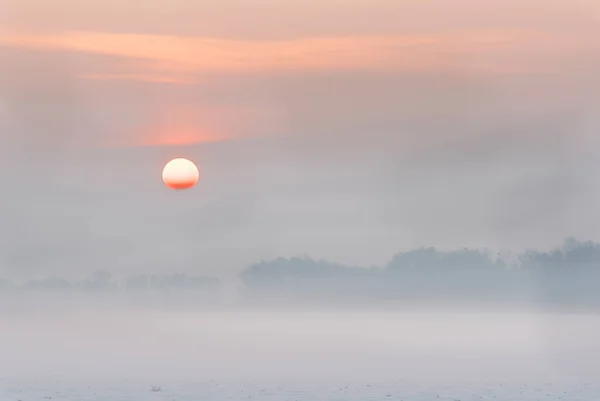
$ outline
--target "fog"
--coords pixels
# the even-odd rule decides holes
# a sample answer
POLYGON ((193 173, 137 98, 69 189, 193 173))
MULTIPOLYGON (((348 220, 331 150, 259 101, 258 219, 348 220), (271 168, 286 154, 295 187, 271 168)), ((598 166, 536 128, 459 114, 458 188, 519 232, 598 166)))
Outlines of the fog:
POLYGON ((125 2, 90 0, 0 0, 0 220, 0 378, 142 379, 150 384, 185 378, 196 380, 334 378, 492 381, 600 377, 600 357, 600 221, 599 140, 600 47, 597 0, 442 1, 340 0, 273 2, 162 0, 125 2), (202 175, 198 186, 187 192, 169 191, 160 180, 161 167, 173 157, 186 157, 196 162, 202 175))
POLYGON ((73 379, 143 379, 147 380, 192 379, 200 381, 238 379, 309 379, 360 378, 365 381, 439 379, 483 381, 493 379, 496 383, 503 380, 591 377, 600 373, 600 347, 596 340, 600 334, 600 317, 592 315, 567 315, 524 313, 413 312, 267 311, 178 311, 81 306, 68 308, 47 308, 36 314, 1 315, 0 374, 6 377, 67 377, 73 379))
POLYGON ((265 260, 240 269, 238 279, 231 281, 198 274, 150 270, 133 275, 103 270, 86 277, 41 276, 0 280, 0 375, 4 377, 50 378, 76 380, 136 380, 159 384, 171 380, 264 380, 282 383, 288 380, 326 380, 358 378, 363 382, 384 380, 466 381, 483 382, 592 379, 600 373, 600 300, 596 290, 600 244, 567 239, 562 246, 548 250, 498 255, 475 249, 443 251, 430 247, 399 252, 383 267, 355 267, 306 257, 265 260))

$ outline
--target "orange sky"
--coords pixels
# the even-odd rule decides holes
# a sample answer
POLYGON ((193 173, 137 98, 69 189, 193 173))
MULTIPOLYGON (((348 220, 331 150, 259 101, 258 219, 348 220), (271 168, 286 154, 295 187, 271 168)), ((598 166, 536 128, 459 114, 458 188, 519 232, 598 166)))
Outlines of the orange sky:
MULTIPOLYGON (((514 74, 579 74, 600 61, 600 30, 597 23, 598 5, 590 0, 544 2, 537 0, 480 2, 473 0, 410 0, 325 0, 317 3, 294 0, 285 3, 263 0, 249 4, 241 0, 227 0, 223 2, 200 2, 184 0, 156 0, 137 2, 55 0, 51 3, 40 0, 9 0, 0 19, 0 52, 15 51, 36 53, 45 58, 60 55, 68 65, 68 79, 90 81, 117 90, 137 81, 136 91, 147 92, 154 85, 194 88, 256 75, 255 94, 264 91, 265 83, 282 75, 305 78, 322 72, 371 75, 450 74, 487 77, 491 80, 514 74)), ((177 94, 178 89, 162 89, 174 94, 148 111, 148 120, 129 130, 132 142, 162 144, 212 141, 255 136, 255 132, 285 130, 284 120, 297 112, 288 108, 283 113, 275 100, 224 105, 194 105, 177 94), (165 115, 178 115, 176 124, 172 118, 165 115)), ((10 55, 3 63, 12 63, 16 74, 41 74, 37 71, 26 72, 10 55)), ((18 77, 20 82, 39 81, 34 77, 18 77)), ((315 98, 325 95, 314 93, 315 98)))
MULTIPOLYGON (((124 34, 93 32, 64 32, 48 34, 4 33, 0 38, 0 44, 33 49, 71 52, 94 53, 122 57, 139 61, 140 73, 138 77, 130 71, 123 71, 121 78, 178 82, 186 82, 181 78, 187 74, 245 72, 304 71, 327 69, 334 70, 350 69, 379 71, 392 70, 415 71, 441 70, 459 67, 470 68, 472 73, 523 72, 542 72, 553 69, 546 64, 575 50, 581 52, 599 50, 598 40, 591 38, 582 41, 579 35, 559 35, 555 33, 516 29, 503 31, 477 31, 451 35, 357 36, 309 38, 290 40, 234 40, 214 38, 124 34), (157 75, 147 74, 145 67, 155 73, 159 70, 157 75)), ((107 80, 111 75, 96 74, 107 80)))

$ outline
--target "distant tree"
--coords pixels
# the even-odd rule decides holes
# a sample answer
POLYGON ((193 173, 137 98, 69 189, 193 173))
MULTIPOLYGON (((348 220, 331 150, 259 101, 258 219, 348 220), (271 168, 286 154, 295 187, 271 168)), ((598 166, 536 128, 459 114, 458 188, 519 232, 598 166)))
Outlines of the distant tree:
POLYGON ((112 280, 112 274, 106 271, 96 271, 87 279, 77 283, 77 287, 83 290, 88 291, 116 291, 118 288, 118 284, 112 280))
POLYGON ((424 272, 439 271, 447 272, 452 271, 467 270, 471 271, 501 267, 506 267, 502 261, 494 261, 488 253, 478 250, 465 248, 460 250, 441 252, 432 247, 428 248, 421 248, 397 254, 393 258, 386 267, 387 270, 394 272, 400 272, 410 270, 416 270, 424 272))
POLYGON ((65 279, 60 277, 53 276, 41 280, 37 279, 28 280, 22 284, 21 288, 25 290, 32 290, 39 291, 50 290, 54 291, 59 290, 68 290, 72 288, 71 283, 65 279))
POLYGON ((565 271, 573 271, 573 269, 596 270, 600 268, 600 244, 591 241, 581 242, 573 238, 568 238, 561 248, 556 248, 547 252, 542 252, 531 250, 524 252, 520 257, 523 268, 529 269, 543 273, 548 273, 565 271))
POLYGON ((320 279, 335 278, 355 276, 364 276, 370 274, 368 269, 353 267, 348 267, 323 261, 319 261, 306 257, 295 257, 290 259, 284 258, 280 258, 270 261, 264 261, 252 265, 242 271, 241 276, 242 281, 247 285, 253 287, 261 287, 282 284, 294 279, 320 279))
POLYGON ((600 268, 600 244, 591 241, 581 242, 573 238, 568 238, 563 245, 564 263, 575 267, 592 268, 600 268))

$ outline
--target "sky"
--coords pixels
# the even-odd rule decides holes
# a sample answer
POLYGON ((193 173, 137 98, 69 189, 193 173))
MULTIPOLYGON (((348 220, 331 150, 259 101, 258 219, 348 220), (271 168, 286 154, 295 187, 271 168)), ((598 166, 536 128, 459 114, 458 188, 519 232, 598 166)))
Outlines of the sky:
POLYGON ((96 269, 193 269, 213 274, 235 271, 261 259, 305 254, 353 265, 385 264, 396 252, 429 244, 444 249, 464 246, 518 249, 559 245, 568 236, 600 241, 600 216, 594 212, 600 200, 599 160, 600 8, 595 0, 544 1, 406 0, 241 1, 149 0, 145 1, 3 0, 0 4, 0 177, 5 188, 0 209, 1 273, 14 275, 74 273, 96 269), (163 165, 172 157, 194 159, 201 171, 201 183, 193 190, 177 193, 166 190, 159 177, 163 165))

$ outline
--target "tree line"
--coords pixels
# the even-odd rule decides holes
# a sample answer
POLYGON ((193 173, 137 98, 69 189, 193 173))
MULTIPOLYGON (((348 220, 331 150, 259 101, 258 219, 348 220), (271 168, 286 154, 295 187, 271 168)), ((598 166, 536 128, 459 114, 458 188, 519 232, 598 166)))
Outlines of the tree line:
MULTIPOLYGON (((528 250, 508 259, 489 251, 474 249, 462 249, 451 251, 442 251, 432 247, 424 247, 396 254, 385 266, 369 268, 343 265, 307 257, 280 258, 254 263, 241 271, 236 300, 240 304, 265 302, 270 305, 293 303, 313 304, 334 303, 347 305, 434 303, 448 304, 457 303, 491 303, 539 304, 561 306, 600 307, 600 244, 590 241, 582 242, 569 237, 560 247, 547 251, 528 250)), ((114 294, 199 294, 206 299, 221 299, 225 284, 219 278, 184 274, 137 274, 119 279, 106 271, 100 271, 85 279, 71 281, 57 276, 26 280, 20 283, 0 278, 0 292, 76 292, 114 294)))
POLYGON ((0 279, 0 290, 39 291, 69 291, 102 292, 116 292, 123 291, 132 292, 155 291, 194 291, 217 292, 220 288, 222 283, 219 279, 212 277, 176 273, 172 274, 138 274, 119 279, 115 278, 109 271, 97 271, 87 278, 79 280, 70 280, 57 276, 53 276, 42 278, 29 279, 20 283, 7 279, 0 279))
POLYGON ((254 264, 240 273, 244 286, 243 296, 246 301, 286 302, 330 302, 359 304, 380 303, 490 303, 594 307, 600 307, 600 244, 589 241, 581 242, 569 237, 561 246, 546 252, 542 251, 528 250, 508 260, 496 253, 474 249, 463 249, 452 251, 440 251, 433 247, 424 247, 396 254, 385 266, 369 268, 351 267, 304 257, 275 259, 254 264))

